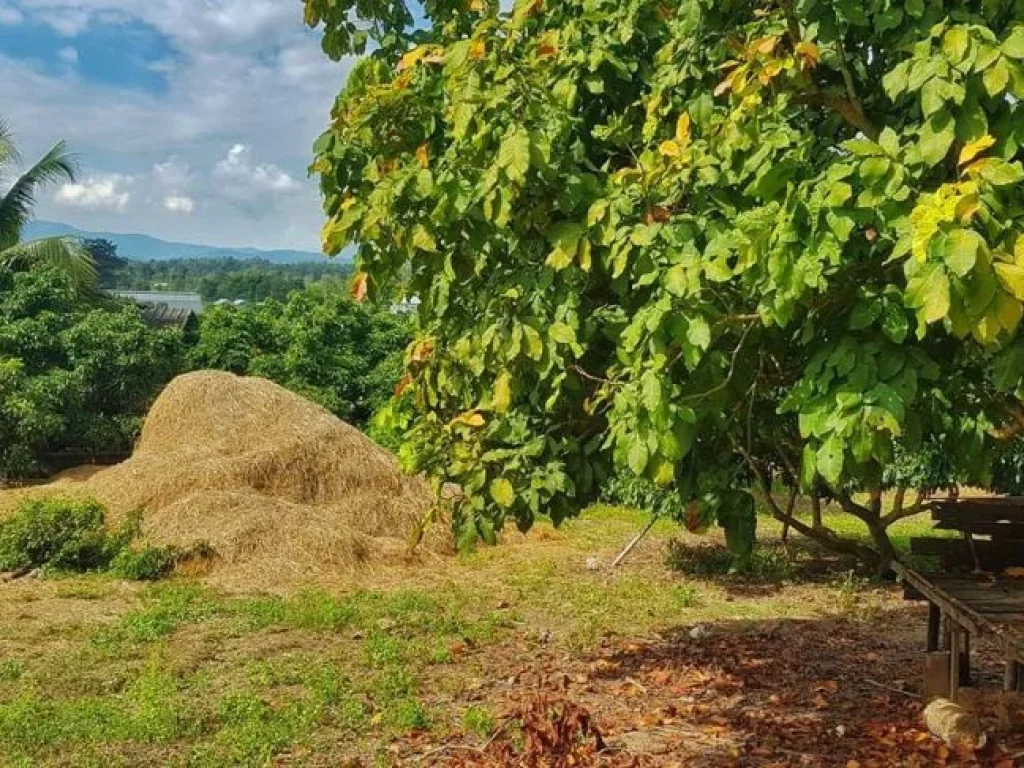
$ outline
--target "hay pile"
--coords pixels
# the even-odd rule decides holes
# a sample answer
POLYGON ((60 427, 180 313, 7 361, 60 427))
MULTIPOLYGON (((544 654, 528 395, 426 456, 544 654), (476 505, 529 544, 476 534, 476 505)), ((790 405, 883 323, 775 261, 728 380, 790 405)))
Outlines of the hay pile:
MULTIPOLYGON (((11 507, 24 495, 57 495, 94 498, 105 505, 113 522, 135 509, 145 510, 143 533, 148 543, 189 547, 201 542, 210 544, 219 556, 211 577, 216 581, 237 586, 268 585, 343 575, 365 565, 398 561, 406 557, 406 539, 433 500, 425 481, 401 474, 395 458, 326 410, 266 380, 216 372, 198 372, 176 378, 161 395, 149 413, 134 455, 125 463, 92 474, 77 473, 48 485, 2 494, 0 508, 11 507)), ((432 526, 424 543, 426 554, 452 549, 446 526, 432 526)))

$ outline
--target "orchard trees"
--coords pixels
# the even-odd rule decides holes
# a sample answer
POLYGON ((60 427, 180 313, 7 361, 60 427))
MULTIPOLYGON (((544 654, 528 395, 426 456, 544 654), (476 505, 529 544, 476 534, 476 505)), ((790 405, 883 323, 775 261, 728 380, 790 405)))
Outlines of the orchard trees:
POLYGON ((325 51, 336 59, 370 44, 375 51, 356 66, 315 149, 327 219, 322 236, 328 252, 358 247, 357 295, 385 292, 400 279, 422 298, 420 338, 409 349, 404 394, 414 412, 404 454, 412 467, 463 486, 467 496, 452 513, 462 534, 489 537, 510 518, 524 529, 542 512, 560 520, 583 507, 615 468, 626 468, 682 495, 689 527, 722 524, 737 555, 748 553, 755 526, 752 491, 804 534, 884 564, 893 555, 885 528, 927 504, 897 479, 893 508, 883 508, 882 493, 894 454, 940 443, 959 475, 983 481, 993 440, 1020 428, 1024 341, 1017 341, 1024 297, 1023 177, 1024 4, 1016 0, 761 0, 518 0, 508 13, 489 0, 426 3, 427 24, 418 24, 400 1, 306 0, 306 22, 323 27, 325 51), (791 516, 799 493, 834 498, 872 531, 871 550, 791 516))

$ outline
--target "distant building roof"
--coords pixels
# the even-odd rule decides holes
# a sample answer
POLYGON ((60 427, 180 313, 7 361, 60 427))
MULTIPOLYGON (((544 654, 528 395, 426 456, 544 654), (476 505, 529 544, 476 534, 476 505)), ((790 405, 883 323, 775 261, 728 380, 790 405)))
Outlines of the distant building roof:
POLYGON ((173 309, 186 309, 198 315, 203 311, 203 303, 201 295, 197 293, 149 291, 119 291, 113 291, 114 295, 133 300, 142 305, 159 304, 164 304, 173 309))
POLYGON ((165 303, 142 303, 144 320, 149 326, 161 328, 177 328, 183 330, 187 329, 196 322, 196 313, 190 309, 182 307, 172 307, 165 303))

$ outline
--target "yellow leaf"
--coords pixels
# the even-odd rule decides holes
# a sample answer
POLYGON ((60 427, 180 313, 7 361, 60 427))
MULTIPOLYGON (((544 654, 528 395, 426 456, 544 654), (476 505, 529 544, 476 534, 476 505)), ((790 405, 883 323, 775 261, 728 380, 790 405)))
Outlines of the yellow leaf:
POLYGON ((410 353, 410 360, 415 363, 424 363, 431 357, 434 350, 434 342, 430 339, 422 339, 414 345, 410 353))
POLYGON ((369 278, 368 273, 360 271, 355 276, 352 285, 352 297, 358 304, 364 301, 368 292, 368 282, 369 278))
POLYGON ((403 55, 396 66, 396 70, 400 72, 413 67, 423 59, 430 50, 425 46, 418 46, 403 55))
POLYGON ((1019 301, 1015 299, 1008 294, 1003 292, 998 292, 995 302, 995 315, 1002 327, 1011 333, 1015 331, 1021 320, 1024 309, 1019 301))
POLYGON ((592 245, 590 240, 586 237, 580 239, 579 250, 579 261, 581 269, 585 272, 590 272, 592 265, 592 245))
POLYGON ((498 505, 504 508, 511 507, 515 501, 515 492, 511 483, 506 478, 497 478, 490 483, 490 492, 491 496, 498 505))
POLYGON ((681 146, 685 147, 690 143, 692 123, 690 116, 687 112, 683 112, 678 118, 676 126, 676 140, 681 146))
POLYGON ((538 44, 538 54, 542 57, 549 57, 557 55, 559 48, 559 34, 557 30, 549 30, 540 37, 538 44))
POLYGON ((961 199, 957 204, 954 215, 959 222, 966 225, 980 209, 980 197, 977 195, 970 195, 961 199))
POLYGON ((778 37, 770 36, 754 41, 751 45, 751 51, 755 53, 770 54, 774 51, 779 39, 778 37))
POLYGON ((508 411, 511 403, 511 376, 507 371, 500 375, 496 381, 492 398, 492 408, 499 413, 504 413, 508 411))
POLYGON ((483 416, 479 413, 475 411, 468 411, 455 418, 452 423, 460 424, 474 428, 479 428, 484 426, 486 422, 483 416))
POLYGON ((486 42, 481 39, 475 39, 470 45, 468 54, 470 59, 478 60, 485 57, 487 50, 486 42))
POLYGON ((1014 251, 1014 257, 1015 263, 1021 266, 1024 266, 1024 235, 1020 235, 1016 241, 1014 251))
POLYGON ((734 87, 734 82, 736 79, 736 73, 740 70, 736 70, 733 74, 731 74, 716 87, 714 93, 715 97, 720 96, 727 92, 734 87))
POLYGON ((668 140, 663 142, 659 147, 660 154, 666 157, 675 158, 680 156, 683 150, 683 148, 677 140, 668 140))
POLYGON ((426 169, 429 164, 429 152, 427 144, 420 144, 416 151, 416 157, 421 168, 426 169))
POLYGON ((820 62, 821 58, 820 50, 814 42, 810 41, 802 41, 795 47, 795 53, 801 57, 805 65, 809 68, 813 68, 820 62))
POLYGON ((969 163, 981 154, 995 145, 996 139, 990 135, 986 135, 965 145, 959 156, 958 165, 963 166, 969 163))
POLYGON ((470 5, 470 10, 474 12, 483 12, 486 8, 486 3, 482 0, 471 0, 470 5))
POLYGON ((997 263, 994 266, 997 275, 1004 286, 1016 299, 1024 301, 1024 267, 1015 264, 997 263))

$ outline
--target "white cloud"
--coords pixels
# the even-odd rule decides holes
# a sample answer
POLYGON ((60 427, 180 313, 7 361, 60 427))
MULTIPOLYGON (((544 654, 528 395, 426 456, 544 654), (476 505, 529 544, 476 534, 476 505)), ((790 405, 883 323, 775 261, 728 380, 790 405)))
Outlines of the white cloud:
POLYGON ((119 174, 108 174, 110 175, 90 177, 81 182, 67 183, 60 187, 55 196, 56 202, 73 207, 115 210, 121 212, 125 211, 133 195, 124 188, 131 185, 134 181, 132 177, 119 174))
POLYGON ((185 196, 169 196, 164 199, 164 206, 167 210, 172 212, 190 214, 194 211, 195 203, 192 198, 185 196))
POLYGON ((58 51, 59 58, 64 62, 70 65, 76 65, 79 61, 79 55, 77 49, 69 46, 63 48, 58 51))
POLYGON ((87 10, 77 9, 69 6, 65 6, 60 9, 37 14, 36 19, 50 26, 60 35, 67 38, 73 38, 85 31, 89 27, 91 15, 87 10))
POLYGON ((260 191, 287 192, 295 189, 297 185, 289 175, 273 164, 253 164, 251 147, 243 144, 235 144, 224 159, 218 162, 214 170, 214 177, 228 185, 250 188, 260 191))
MULTIPOLYGON (((322 216, 316 182, 305 177, 313 142, 329 122, 332 102, 344 83, 352 62, 333 63, 320 51, 318 37, 303 28, 300 3, 273 0, 18 0, 18 5, 31 20, 52 24, 64 16, 63 33, 77 33, 116 20, 147 24, 164 36, 170 50, 138 65, 165 77, 164 89, 122 87, 88 78, 79 68, 47 73, 40 63, 0 55, 0 103, 13 123, 26 157, 38 156, 57 140, 65 139, 86 168, 137 177, 130 208, 146 208, 146 217, 132 226, 165 239, 201 240, 212 244, 317 249, 322 216), (186 217, 165 208, 166 197, 188 197, 194 201, 193 215, 186 217), (237 144, 243 148, 233 156, 224 150, 237 144)), ((73 224, 86 228, 111 228, 119 223, 110 209, 79 209, 73 224)), ((69 206, 41 205, 41 218, 68 218, 69 206)))
POLYGON ((182 162, 177 156, 173 156, 164 162, 154 164, 152 168, 152 175, 155 182, 165 188, 175 191, 183 189, 191 183, 195 176, 189 165, 182 162))
POLYGON ((0 26, 16 26, 22 23, 24 19, 24 14, 16 8, 6 3, 0 2, 0 26))

